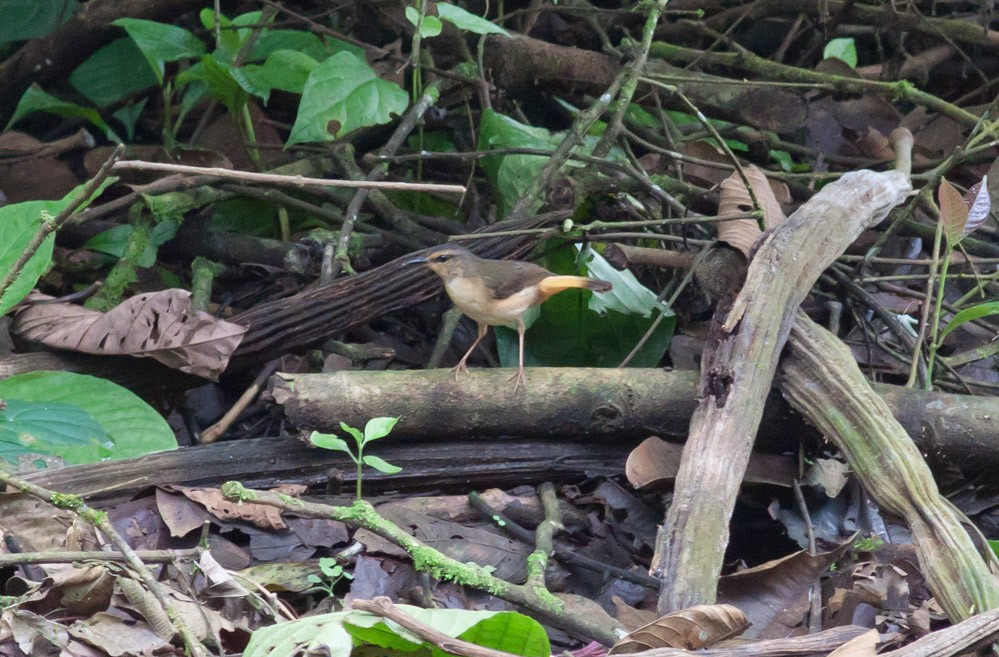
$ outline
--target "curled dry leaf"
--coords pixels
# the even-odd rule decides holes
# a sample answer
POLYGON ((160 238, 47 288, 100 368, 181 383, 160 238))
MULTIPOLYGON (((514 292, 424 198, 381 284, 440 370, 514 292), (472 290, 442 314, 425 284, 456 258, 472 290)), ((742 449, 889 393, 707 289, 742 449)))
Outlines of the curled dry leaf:
POLYGON ((24 307, 17 314, 11 331, 20 338, 55 348, 101 355, 126 355, 152 358, 172 368, 214 380, 224 371, 230 357, 246 331, 246 327, 215 318, 208 313, 192 310, 189 291, 170 289, 159 292, 136 295, 104 314, 72 304, 60 303, 38 303, 24 307))
POLYGON ((737 608, 731 605, 720 604, 716 605, 697 605, 662 617, 630 633, 612 647, 609 654, 633 653, 656 648, 668 647, 695 650, 706 648, 720 641, 740 634, 748 628, 749 624, 744 614, 737 608))
MULTIPOLYGON (((786 219, 775 192, 762 170, 755 166, 750 166, 743 169, 764 214, 764 225, 768 228, 772 228, 782 223, 786 219)), ((753 202, 738 172, 734 172, 721 183, 721 189, 718 215, 723 216, 742 213, 753 209, 753 202)), ((752 246, 761 233, 755 219, 738 219, 720 222, 718 230, 719 238, 738 249, 748 257, 752 246)), ((787 196, 786 189, 780 190, 783 196, 787 196)))
MULTIPOLYGON (((637 489, 647 488, 658 489, 675 479, 679 466, 683 446, 667 442, 657 437, 653 436, 648 438, 630 452, 625 467, 625 473, 629 483, 637 489)), ((791 458, 775 455, 753 454, 743 480, 748 483, 762 483, 788 487, 797 475, 797 465, 791 458)))
POLYGON ((991 211, 991 199, 988 187, 988 176, 984 176, 982 180, 969 188, 964 198, 969 211, 967 219, 963 230, 963 237, 968 236, 984 223, 991 211))
POLYGON ((875 657, 877 654, 877 647, 879 640, 879 635, 877 630, 872 629, 867 632, 851 640, 829 653, 828 657, 875 657))

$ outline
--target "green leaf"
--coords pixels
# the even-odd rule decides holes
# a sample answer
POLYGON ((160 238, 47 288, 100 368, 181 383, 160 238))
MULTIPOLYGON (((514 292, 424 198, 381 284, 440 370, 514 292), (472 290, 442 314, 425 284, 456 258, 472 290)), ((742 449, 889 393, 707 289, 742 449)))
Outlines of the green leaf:
POLYGON ((268 101, 271 90, 275 89, 298 94, 302 93, 309 76, 319 62, 306 54, 292 50, 278 50, 270 54, 263 65, 249 65, 231 70, 231 74, 243 89, 268 101))
POLYGON ((346 617, 359 612, 337 612, 329 614, 316 615, 257 629, 253 633, 243 653, 243 657, 269 657, 308 654, 322 654, 331 657, 349 657, 353 648, 353 639, 344 627, 343 622, 346 617))
MULTIPOLYGON (((24 249, 41 227, 42 213, 48 211, 46 201, 30 201, 21 203, 0 207, 0 273, 6 273, 12 268, 24 249)), ((0 292, 0 316, 5 314, 28 295, 35 285, 51 264, 55 238, 54 233, 47 236, 38 249, 25 264, 6 292, 0 292)))
POLYGON ((126 130, 126 140, 130 142, 134 139, 134 129, 144 109, 148 99, 144 97, 136 102, 121 107, 113 112, 112 116, 124 125, 126 130))
POLYGON ((136 457, 153 452, 175 449, 177 445, 175 437, 164 419, 151 407, 130 391, 109 381, 89 376, 66 372, 50 372, 41 371, 13 376, 0 381, 0 399, 43 403, 60 403, 78 407, 90 415, 100 426, 113 443, 109 448, 105 445, 66 446, 59 449, 59 455, 68 463, 78 464, 136 457))
POLYGON ((314 431, 310 434, 310 442, 316 446, 322 448, 346 453, 353 458, 353 454, 345 441, 334 434, 325 434, 314 431))
POLYGON ((366 423, 364 431, 364 444, 369 442, 389 435, 399 419, 398 417, 377 417, 371 419, 366 423))
POLYGON ((482 35, 489 34, 501 34, 509 37, 508 32, 503 28, 463 9, 451 3, 445 2, 438 2, 437 7, 439 17, 453 24, 460 29, 482 35))
POLYGON ((45 36, 70 19, 78 6, 77 0, 4 0, 0 5, 0 45, 13 42, 33 39, 45 36))
POLYGON ((204 44, 186 29, 165 23, 133 18, 119 18, 111 23, 116 26, 122 27, 135 42, 162 85, 165 63, 185 59, 199 58, 206 53, 204 44))
POLYGON ((431 15, 425 15, 420 28, 420 33, 423 38, 431 38, 439 35, 443 29, 443 23, 439 18, 431 15))
POLYGON ((76 68, 69 78, 70 83, 91 102, 100 107, 105 107, 121 100, 138 91, 158 85, 158 80, 149 67, 132 38, 123 37, 102 47, 76 68))
POLYGON ((966 308, 958 312, 948 323, 945 329, 941 332, 938 340, 941 343, 948 334, 962 325, 974 320, 984 317, 999 314, 999 302, 989 302, 966 308))
MULTIPOLYGON (((0 273, 9 271, 34 236, 41 228, 44 216, 54 217, 63 210, 83 192, 85 185, 80 185, 69 192, 63 199, 29 201, 0 207, 0 273)), ((0 317, 26 297, 51 264, 55 237, 54 233, 48 236, 24 266, 9 288, 0 298, 0 317)), ((118 178, 113 177, 105 181, 79 208, 84 208, 118 178)))
POLYGON ((201 61, 177 76, 177 85, 184 85, 196 81, 202 82, 210 95, 224 104, 231 113, 238 115, 247 101, 247 93, 234 78, 232 74, 233 66, 220 60, 213 54, 202 57, 201 61))
MULTIPOLYGON (((234 28, 234 23, 223 15, 219 15, 219 25, 218 36, 220 40, 216 45, 224 54, 227 61, 231 63, 241 48, 240 36, 234 28)), ((204 8, 199 12, 199 17, 203 26, 214 35, 216 26, 216 15, 213 9, 209 8, 204 8)))
POLYGON ((339 424, 342 430, 343 430, 353 437, 359 446, 364 443, 364 437, 361 431, 356 428, 352 427, 341 421, 339 424))
MULTIPOLYGON (((549 640, 544 630, 538 622, 522 614, 512 612, 474 611, 455 609, 424 609, 408 605, 396 605, 399 610, 442 633, 485 647, 527 657, 548 657, 550 650, 549 640)), ((430 648, 433 657, 447 657, 447 653, 434 646, 423 641, 394 623, 389 624, 383 618, 361 612, 354 612, 343 620, 347 630, 355 639, 387 649, 411 652, 420 647, 430 648)))
POLYGON ((396 84, 380 79, 367 63, 348 52, 340 52, 319 64, 310 74, 304 88, 297 117, 287 144, 292 144, 315 141, 329 141, 359 128, 390 122, 392 114, 401 114, 408 106, 408 94, 396 84), (330 124, 335 122, 339 126, 334 133, 330 132, 330 124))
MULTIPOLYGON (((268 29, 264 32, 255 43, 251 50, 247 61, 257 62, 266 60, 272 54, 280 50, 291 50, 310 57, 318 62, 325 59, 332 53, 330 48, 316 35, 310 32, 299 30, 268 29)), ((337 44, 345 44, 357 54, 363 58, 363 49, 334 39, 337 44)), ((345 49, 339 47, 335 50, 345 49)))
POLYGON ((0 442, 5 443, 2 457, 15 463, 18 453, 37 453, 61 456, 66 447, 87 447, 107 454, 113 446, 111 438, 89 413, 75 405, 55 402, 37 402, 14 399, 5 399, 6 406, 5 417, 0 423, 0 442))
POLYGON ((389 463, 379 457, 372 455, 365 455, 362 460, 364 464, 380 472, 387 474, 395 474, 402 471, 403 468, 389 463))
POLYGON ((852 68, 856 68, 858 62, 856 46, 854 40, 851 36, 850 38, 835 38, 830 40, 823 49, 823 58, 837 58, 843 61, 852 68))
POLYGON ((963 239, 965 226, 969 215, 969 209, 961 193, 942 177, 938 190, 938 198, 940 213, 940 220, 943 225, 943 232, 949 246, 953 248, 963 239))
POLYGON ((404 10, 404 14, 406 18, 413 26, 417 26, 419 24, 420 16, 420 12, 416 7, 411 5, 407 5, 404 10))
MULTIPOLYGON (((498 204, 501 216, 505 216, 525 194, 548 158, 544 156, 526 155, 489 156, 482 159, 482 167, 498 197, 498 204)), ((553 138, 549 131, 522 124, 491 109, 485 109, 480 123, 478 151, 513 147, 551 150, 553 146, 553 138)))
POLYGON ((81 118, 98 127, 111 140, 119 143, 122 141, 95 109, 81 106, 58 98, 47 93, 33 83, 25 92, 18 104, 12 117, 7 125, 8 129, 26 116, 37 111, 45 112, 64 117, 81 118))
MULTIPOLYGON (((118 258, 122 257, 134 228, 130 225, 120 225, 103 231, 91 238, 84 244, 83 248, 102 253, 118 258)), ((151 233, 149 243, 137 263, 139 267, 145 268, 152 267, 155 263, 159 247, 173 238, 179 228, 179 221, 166 220, 156 224, 151 233)))
MULTIPOLYGON (((587 262, 588 272, 577 267, 574 247, 564 247, 551 253, 546 261, 547 267, 557 273, 587 275, 611 282, 614 287, 611 292, 598 294, 583 290, 571 289, 555 295, 539 307, 537 316, 525 333, 525 366, 617 367, 650 328, 658 315, 663 312, 666 316, 630 363, 630 367, 655 367, 668 348, 675 323, 675 315, 656 301, 654 293, 646 288, 628 271, 620 272, 611 267, 599 254, 593 253, 587 262)), ((519 345, 516 331, 499 326, 496 331, 500 362, 505 367, 517 366, 519 345)))

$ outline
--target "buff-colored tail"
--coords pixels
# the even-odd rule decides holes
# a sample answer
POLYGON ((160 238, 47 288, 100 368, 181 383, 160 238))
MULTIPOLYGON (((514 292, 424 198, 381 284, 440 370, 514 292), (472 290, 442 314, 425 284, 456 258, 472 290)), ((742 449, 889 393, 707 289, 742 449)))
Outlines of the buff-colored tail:
POLYGON ((538 284, 538 288, 544 299, 546 299, 557 293, 568 289, 577 288, 586 289, 597 292, 609 292, 612 288, 612 284, 604 280, 568 275, 556 275, 542 279, 538 284))

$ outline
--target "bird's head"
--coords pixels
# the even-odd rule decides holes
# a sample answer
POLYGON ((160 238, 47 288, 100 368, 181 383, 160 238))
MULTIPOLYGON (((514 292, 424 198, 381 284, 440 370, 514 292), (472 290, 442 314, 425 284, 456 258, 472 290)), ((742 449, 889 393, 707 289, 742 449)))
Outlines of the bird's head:
POLYGON ((431 249, 421 256, 407 261, 403 264, 426 264, 445 281, 452 278, 464 276, 479 258, 463 247, 452 245, 446 245, 431 249))

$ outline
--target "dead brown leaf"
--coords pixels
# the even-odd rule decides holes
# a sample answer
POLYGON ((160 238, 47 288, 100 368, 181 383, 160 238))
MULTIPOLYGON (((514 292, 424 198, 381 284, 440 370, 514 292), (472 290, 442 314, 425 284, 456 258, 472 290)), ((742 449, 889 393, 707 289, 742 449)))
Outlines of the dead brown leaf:
POLYGON ((829 654, 828 657, 874 657, 877 653, 876 647, 879 641, 879 635, 877 631, 873 629, 847 642, 829 654))
MULTIPOLYGON (((764 214, 764 226, 771 228, 783 223, 786 217, 774 191, 762 170, 755 166, 748 166, 744 171, 764 214)), ((753 209, 754 204, 739 173, 734 172, 721 183, 718 215, 723 217, 734 214, 740 214, 753 209)), ((738 249, 748 257, 752 246, 761 233, 755 219, 737 219, 720 223, 718 229, 719 239, 738 249)))
POLYGON ((214 380, 224 371, 230 357, 246 331, 246 327, 218 319, 207 313, 190 309, 190 292, 178 289, 170 289, 159 292, 136 295, 104 314, 72 304, 58 303, 36 303, 25 307, 18 312, 11 330, 18 338, 55 348, 100 355, 122 355, 150 357, 172 368, 214 380))
MULTIPOLYGON (((248 502, 230 502, 224 499, 219 488, 194 488, 175 486, 169 489, 181 493, 190 499, 204 506, 210 513, 223 520, 242 520, 265 529, 287 529, 287 525, 276 508, 248 502)), ((305 491, 306 486, 286 485, 271 490, 287 495, 296 496, 305 491)))
MULTIPOLYGON (((648 438, 630 452, 625 467, 625 474, 630 484, 636 488, 658 487, 674 480, 679 467, 682 446, 667 442, 657 437, 653 436, 648 438)), ((754 454, 751 458, 744 480, 750 483, 763 483, 789 487, 797 472, 797 468, 792 458, 776 455, 754 454)))
POLYGON ((608 654, 634 653, 655 648, 667 647, 694 650, 706 648, 722 640, 741 634, 749 627, 747 617, 737 608, 731 605, 719 604, 717 605, 699 605, 663 616, 631 633, 612 647, 608 654))

